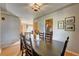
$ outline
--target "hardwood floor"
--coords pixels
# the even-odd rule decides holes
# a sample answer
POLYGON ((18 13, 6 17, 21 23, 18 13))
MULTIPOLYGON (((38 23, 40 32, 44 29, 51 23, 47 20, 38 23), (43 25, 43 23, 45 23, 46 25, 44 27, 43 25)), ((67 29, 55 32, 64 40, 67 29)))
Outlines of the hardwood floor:
MULTIPOLYGON (((21 56, 20 49, 20 44, 18 43, 16 44, 15 44, 9 47, 2 49, 1 57, 2 56, 21 56)), ((77 56, 68 52, 65 52, 65 56, 77 56)))
POLYGON ((19 54, 20 52, 20 44, 18 43, 16 44, 14 44, 6 48, 3 48, 1 54, 1 56, 15 56, 19 54))
POLYGON ((77 56, 73 54, 68 52, 65 52, 65 56, 77 56))

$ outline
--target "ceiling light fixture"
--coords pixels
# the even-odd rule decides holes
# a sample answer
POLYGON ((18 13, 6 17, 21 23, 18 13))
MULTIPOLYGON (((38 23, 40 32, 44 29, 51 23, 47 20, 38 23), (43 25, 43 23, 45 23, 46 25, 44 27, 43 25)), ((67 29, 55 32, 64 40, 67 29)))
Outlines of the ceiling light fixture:
POLYGON ((40 3, 32 3, 31 5, 32 9, 36 12, 39 11, 42 4, 40 3))

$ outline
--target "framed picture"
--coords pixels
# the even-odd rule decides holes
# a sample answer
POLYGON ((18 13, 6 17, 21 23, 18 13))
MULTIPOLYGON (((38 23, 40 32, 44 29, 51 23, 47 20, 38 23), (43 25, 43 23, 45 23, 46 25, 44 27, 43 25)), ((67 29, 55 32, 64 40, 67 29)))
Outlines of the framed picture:
POLYGON ((74 24, 75 22, 75 16, 73 16, 65 18, 65 24, 74 24))
POLYGON ((64 20, 60 20, 62 21, 58 21, 58 29, 64 29, 64 20))
POLYGON ((65 31, 75 31, 75 25, 73 24, 71 25, 65 25, 65 31))

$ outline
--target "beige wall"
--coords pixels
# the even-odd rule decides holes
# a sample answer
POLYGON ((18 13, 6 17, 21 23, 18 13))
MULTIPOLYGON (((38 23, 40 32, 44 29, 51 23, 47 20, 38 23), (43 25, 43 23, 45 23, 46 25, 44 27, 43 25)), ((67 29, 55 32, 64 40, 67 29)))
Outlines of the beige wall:
POLYGON ((45 29, 44 27, 45 25, 45 19, 47 19, 52 18, 53 20, 53 40, 63 41, 67 40, 66 39, 68 35, 70 37, 68 45, 67 50, 74 52, 79 53, 79 45, 78 47, 79 43, 79 4, 74 4, 72 5, 57 11, 53 13, 51 13, 47 15, 41 17, 37 19, 38 21, 39 27, 41 32, 42 30, 44 33, 45 29), (66 31, 63 29, 58 29, 58 27, 57 24, 58 26, 57 21, 61 20, 65 20, 65 17, 70 17, 71 16, 75 16, 75 31, 66 31))

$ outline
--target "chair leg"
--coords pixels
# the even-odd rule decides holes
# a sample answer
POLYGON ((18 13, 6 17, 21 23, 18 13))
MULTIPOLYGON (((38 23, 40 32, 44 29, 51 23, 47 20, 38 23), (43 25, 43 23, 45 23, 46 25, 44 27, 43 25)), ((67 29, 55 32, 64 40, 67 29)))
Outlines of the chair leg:
POLYGON ((25 50, 25 56, 27 56, 27 50, 25 50))
POLYGON ((37 54, 33 49, 33 55, 35 56, 39 56, 41 55, 37 54))
POLYGON ((23 55, 23 50, 22 52, 22 57, 23 55))

